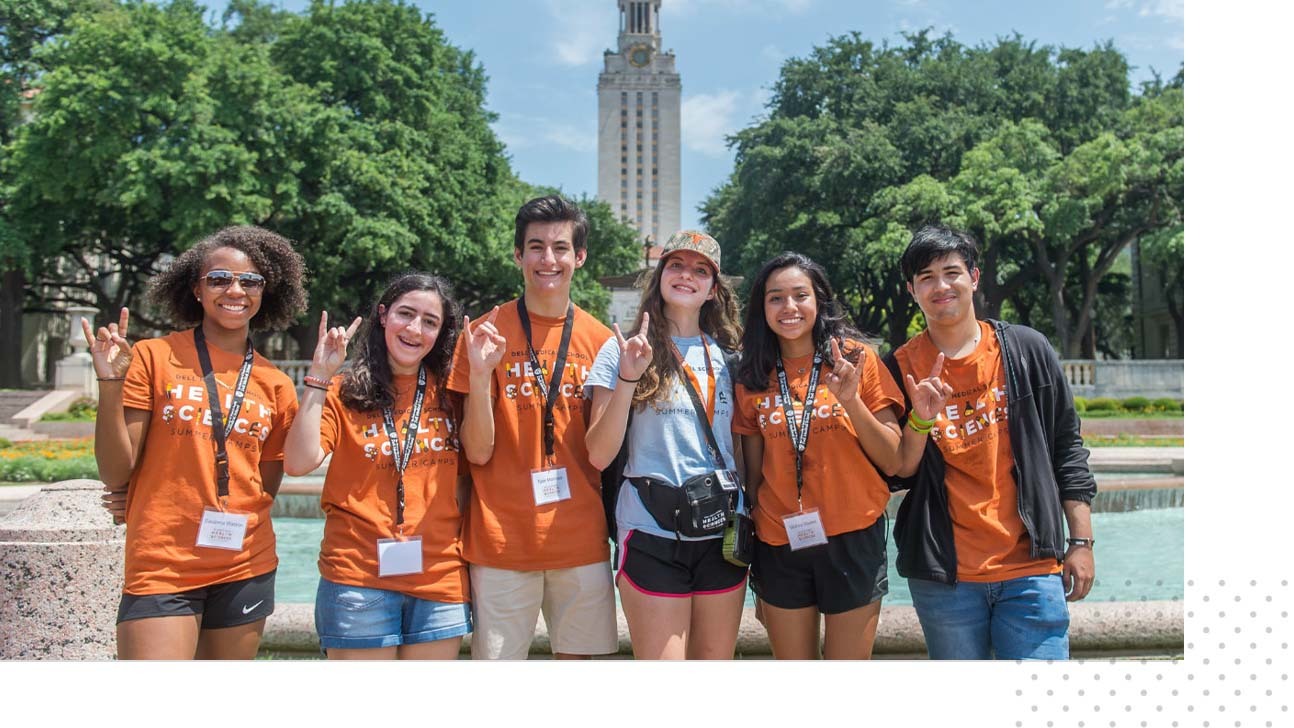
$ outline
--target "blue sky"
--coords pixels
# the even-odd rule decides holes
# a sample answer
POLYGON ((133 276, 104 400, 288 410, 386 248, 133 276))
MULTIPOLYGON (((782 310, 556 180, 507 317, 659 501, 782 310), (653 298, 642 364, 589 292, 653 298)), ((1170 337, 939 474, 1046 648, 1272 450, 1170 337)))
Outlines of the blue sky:
MULTIPOLYGON (((723 137, 750 124, 761 112, 784 59, 805 55, 834 35, 856 30, 871 41, 901 42, 900 33, 930 27, 971 45, 1015 32, 1043 44, 1087 48, 1109 39, 1128 57, 1135 81, 1150 78, 1152 67, 1167 78, 1176 72, 1184 57, 1184 0, 987 0, 976 2, 949 0, 663 0, 661 25, 664 47, 674 50, 683 86, 682 225, 699 226, 697 207, 731 172, 732 158, 723 137)), ((489 77, 488 105, 499 117, 493 127, 507 146, 515 171, 528 182, 556 186, 573 195, 596 192, 596 84, 604 50, 616 44, 617 0, 421 0, 415 4, 433 15, 453 45, 474 51, 489 77)), ((297 11, 307 6, 306 0, 281 0, 284 8, 297 11)))

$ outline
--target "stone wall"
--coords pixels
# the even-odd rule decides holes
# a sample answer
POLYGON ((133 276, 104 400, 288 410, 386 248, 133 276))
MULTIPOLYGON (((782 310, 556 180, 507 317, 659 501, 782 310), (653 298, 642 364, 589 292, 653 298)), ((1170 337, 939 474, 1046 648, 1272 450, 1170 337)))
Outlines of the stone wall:
POLYGON ((1169 398, 1184 399, 1184 360, 1135 360, 1131 361, 1105 360, 1063 360, 1062 367, 1075 396, 1124 398, 1138 396, 1149 398, 1169 398))

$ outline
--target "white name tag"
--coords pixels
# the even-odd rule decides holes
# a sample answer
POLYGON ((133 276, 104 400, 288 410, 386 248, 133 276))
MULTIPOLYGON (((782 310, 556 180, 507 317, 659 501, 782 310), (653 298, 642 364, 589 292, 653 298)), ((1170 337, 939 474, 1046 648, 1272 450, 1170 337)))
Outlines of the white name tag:
POLYGON ((241 552, 248 521, 248 514, 235 513, 208 508, 204 510, 197 538, 196 545, 200 547, 216 548, 241 552))
POLYGON ((738 485, 736 478, 732 472, 727 470, 716 471, 721 488, 726 491, 737 491, 738 485))
POLYGON ((377 544, 379 563, 379 577, 395 576, 423 572, 421 536, 404 539, 378 539, 377 544))
POLYGON ((565 467, 531 470, 532 486, 536 505, 540 506, 569 499, 571 495, 565 467))
POLYGON ((827 537, 819 513, 815 508, 810 510, 782 517, 787 533, 790 547, 792 551, 813 546, 827 544, 827 537))

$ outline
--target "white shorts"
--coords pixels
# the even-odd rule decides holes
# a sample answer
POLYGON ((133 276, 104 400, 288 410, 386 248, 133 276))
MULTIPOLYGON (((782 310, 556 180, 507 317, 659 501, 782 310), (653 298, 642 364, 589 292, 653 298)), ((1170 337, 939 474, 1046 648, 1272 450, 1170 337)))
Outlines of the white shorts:
POLYGON ((470 564, 471 599, 474 615, 474 630, 471 640, 471 658, 524 660, 528 656, 538 616, 542 610, 553 652, 577 655, 599 655, 615 653, 618 648, 616 609, 610 563, 606 561, 575 567, 542 571, 517 571, 470 564))

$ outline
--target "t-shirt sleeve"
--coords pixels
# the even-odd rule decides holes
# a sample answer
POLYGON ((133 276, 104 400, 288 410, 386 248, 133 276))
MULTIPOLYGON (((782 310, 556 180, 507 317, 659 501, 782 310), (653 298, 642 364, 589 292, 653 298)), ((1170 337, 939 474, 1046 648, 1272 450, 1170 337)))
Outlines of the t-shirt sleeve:
POLYGON ((276 386, 276 399, 275 412, 272 418, 273 428, 269 436, 264 442, 261 453, 261 462, 282 461, 285 456, 284 452, 287 434, 295 418, 299 406, 295 388, 291 382, 284 377, 284 381, 276 386))
POLYGON ((734 397, 735 403, 732 424, 733 432, 743 435, 751 435, 762 434, 756 421, 756 414, 754 405, 756 400, 741 384, 736 384, 734 397))
POLYGON ((145 342, 140 342, 133 348, 133 356, 126 373, 122 389, 122 402, 124 407, 149 411, 153 410, 153 389, 152 385, 154 368, 153 347, 145 342))
POLYGON ((613 337, 603 343, 597 354, 594 362, 584 383, 584 393, 587 398, 591 398, 593 386, 614 390, 617 384, 620 353, 618 341, 613 337))
POLYGON ((341 378, 337 377, 331 382, 321 411, 320 424, 320 447, 326 453, 332 453, 336 447, 339 434, 341 430, 341 409, 342 405, 339 396, 339 389, 341 378))
POLYGON ((470 381, 470 368, 466 356, 467 331, 463 330, 460 334, 454 349, 450 375, 446 386, 449 390, 465 394, 469 391, 470 381))
POLYGON ((902 415, 904 406, 903 394, 887 367, 882 365, 875 351, 868 347, 865 349, 863 371, 859 381, 859 394, 867 409, 874 413, 890 408, 897 417, 902 415))

